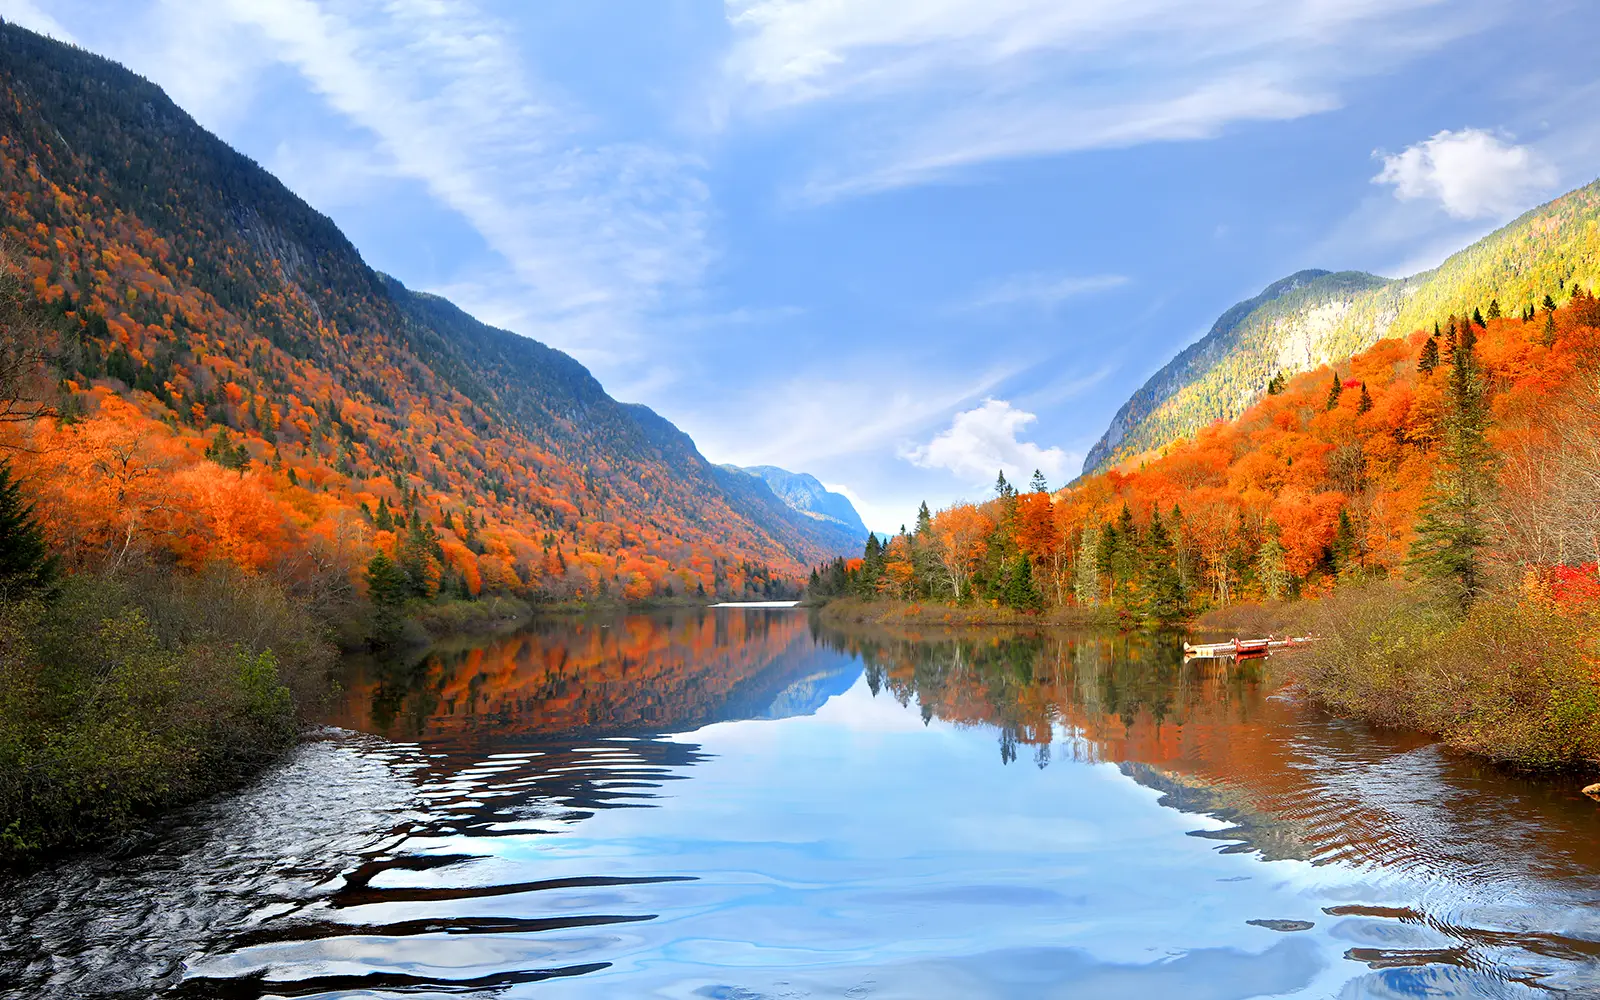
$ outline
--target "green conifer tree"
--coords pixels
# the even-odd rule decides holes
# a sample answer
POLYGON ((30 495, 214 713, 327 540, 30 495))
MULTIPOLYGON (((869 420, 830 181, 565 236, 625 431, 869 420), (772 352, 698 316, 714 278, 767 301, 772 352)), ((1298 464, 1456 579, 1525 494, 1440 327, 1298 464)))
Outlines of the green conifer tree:
POLYGON ((1074 596, 1080 606, 1093 606, 1099 602, 1099 561, 1098 553, 1101 531, 1095 527, 1086 527, 1083 532, 1077 554, 1074 576, 1074 596))
POLYGON ((1361 385, 1360 395, 1357 408, 1358 415, 1370 412, 1373 408, 1374 404, 1367 386, 1364 382, 1361 385))
POLYGON ((1288 596, 1292 580, 1287 568, 1285 553, 1279 537, 1279 529, 1275 523, 1268 521, 1268 529, 1258 550, 1255 569, 1265 597, 1275 602, 1288 596))
POLYGON ((1465 334, 1453 356, 1435 480, 1423 505, 1408 563, 1422 575, 1450 584, 1463 604, 1470 603, 1482 594, 1485 581, 1481 549, 1487 543, 1486 511, 1495 491, 1494 458, 1487 436, 1490 418, 1486 376, 1475 354, 1475 336, 1465 334))
POLYGON ((1158 511, 1153 511, 1141 545, 1141 613, 1146 620, 1163 625, 1171 625, 1183 620, 1186 610, 1186 597, 1178 568, 1174 542, 1158 511))
POLYGON ((1439 344, 1436 334, 1425 341, 1420 353, 1417 365, 1417 370, 1422 373, 1429 374, 1435 370, 1439 362, 1439 344))
POLYGON ((402 622, 400 611, 408 596, 409 582, 399 566, 380 550, 369 561, 366 572, 369 599, 374 609, 371 638, 380 644, 392 642, 399 636, 402 622))
POLYGON ((1043 599, 1033 580, 1031 562, 1025 554, 1019 553, 1008 564, 1004 589, 1003 602, 1008 606, 1018 610, 1037 610, 1043 607, 1043 599))
POLYGON ((1492 298, 1487 311, 1487 318, 1491 320, 1502 318, 1502 310, 1497 298, 1492 298))
POLYGON ((1338 406, 1343 390, 1343 385, 1336 370, 1332 374, 1331 384, 1326 404, 1326 410, 1331 412, 1338 406))
POLYGON ((0 462, 0 600, 13 599, 30 594, 48 594, 53 591, 57 570, 56 560, 49 553, 43 530, 34 517, 34 506, 22 495, 20 482, 15 479, 8 464, 0 462))
POLYGON ((1040 470, 1036 469, 1032 477, 1030 484, 1031 493, 1049 493, 1048 485, 1045 477, 1040 470))

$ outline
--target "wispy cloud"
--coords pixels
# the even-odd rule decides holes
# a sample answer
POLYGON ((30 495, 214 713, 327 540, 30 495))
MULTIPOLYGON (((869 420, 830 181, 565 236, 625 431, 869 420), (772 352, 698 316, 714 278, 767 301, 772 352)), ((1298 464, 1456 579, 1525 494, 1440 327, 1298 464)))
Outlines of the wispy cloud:
POLYGON ((1393 155, 1381 154, 1384 166, 1372 183, 1392 186, 1397 199, 1433 201, 1458 220, 1508 216, 1530 207, 1539 196, 1548 193, 1559 180, 1555 168, 1531 147, 1515 144, 1486 130, 1469 128, 1458 131, 1444 130, 1393 155))
MULTIPOLYGON (((995 368, 964 378, 918 372, 897 380, 890 372, 866 381, 840 379, 836 370, 799 372, 788 381, 721 398, 715 408, 685 414, 681 422, 712 460, 742 465, 777 464, 799 471, 832 459, 894 448, 941 419, 950 410, 988 393, 1016 373, 1013 369, 995 368)), ((883 372, 881 365, 868 365, 869 370, 883 372)))
POLYGON ((39 7, 35 0, 0 0, 0 18, 38 33, 47 35, 58 40, 76 44, 78 40, 58 20, 39 7))
POLYGON ((1034 272, 1012 276, 990 285, 969 299, 958 304, 959 311, 985 311, 1019 306, 1050 309, 1071 298, 1102 292, 1128 284, 1130 279, 1122 275, 1109 274, 1085 276, 1062 276, 1034 272))
POLYGON ((707 262, 705 234, 708 199, 697 159, 644 144, 595 141, 598 125, 553 88, 531 78, 505 27, 466 0, 392 0, 380 6, 308 0, 226 0, 225 11, 237 22, 257 32, 273 57, 295 68, 335 111, 372 135, 397 175, 421 181, 437 200, 459 213, 504 260, 516 287, 517 309, 500 304, 501 318, 516 318, 519 330, 591 358, 630 340, 640 315, 657 304, 665 290, 697 282, 707 262))
POLYGON ((951 177, 971 165, 1020 157, 1214 136, 1232 123, 1292 119, 1338 107, 1340 86, 1355 77, 1377 73, 1479 26, 1469 2, 1438 18, 1439 0, 1283 0, 1220 0, 1202 5, 1174 0, 926 0, 915 4, 891 0, 725 0, 736 42, 727 64, 735 115, 801 114, 823 104, 848 125, 843 140, 803 188, 803 196, 817 202, 951 177))

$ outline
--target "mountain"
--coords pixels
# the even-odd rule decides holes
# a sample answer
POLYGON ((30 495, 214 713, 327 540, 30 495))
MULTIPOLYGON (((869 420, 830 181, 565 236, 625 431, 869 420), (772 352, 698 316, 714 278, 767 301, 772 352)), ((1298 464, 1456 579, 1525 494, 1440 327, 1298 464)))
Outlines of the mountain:
POLYGON ((1275 374, 1293 375, 1326 364, 1339 364, 1384 338, 1404 336, 1449 314, 1467 316, 1496 302, 1510 315, 1540 302, 1549 289, 1593 284, 1600 269, 1600 181, 1596 181, 1535 209, 1451 257, 1436 269, 1394 281, 1359 272, 1302 271, 1271 285, 1259 295, 1229 308, 1208 333, 1159 370, 1124 404, 1086 458, 1083 472, 1090 473, 1167 446, 1216 421, 1235 419, 1262 396, 1275 374))
POLYGON ((27 467, 71 560, 91 562, 120 546, 189 565, 220 558, 288 573, 307 550, 337 550, 347 570, 379 548, 407 556, 418 588, 498 589, 550 596, 707 592, 768 593, 824 557, 853 550, 830 525, 793 510, 759 479, 731 475, 706 460, 687 436, 648 408, 620 403, 574 358, 526 338, 484 325, 440 297, 416 292, 370 268, 336 226, 253 162, 198 126, 157 87, 108 60, 0 22, 0 229, 7 241, 7 271, 40 307, 34 335, 57 360, 63 420, 22 427, 42 456, 27 467), (143 484, 134 491, 106 482, 104 448, 136 450, 143 484), (253 512, 247 527, 234 522, 242 508, 253 512))
POLYGON ((845 533, 842 537, 851 546, 858 548, 864 543, 868 530, 850 500, 841 494, 829 491, 813 476, 803 473, 793 473, 775 466, 736 467, 724 466, 727 470, 745 473, 763 482, 791 509, 807 517, 845 533))

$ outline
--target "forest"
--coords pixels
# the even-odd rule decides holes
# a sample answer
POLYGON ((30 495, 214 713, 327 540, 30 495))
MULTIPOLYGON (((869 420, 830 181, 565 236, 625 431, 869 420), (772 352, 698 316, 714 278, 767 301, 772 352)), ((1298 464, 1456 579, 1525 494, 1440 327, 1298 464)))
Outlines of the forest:
POLYGON ((1239 605, 1264 604, 1288 609, 1278 616, 1322 637, 1295 677, 1313 696, 1342 711, 1433 731, 1472 751, 1536 766, 1577 762, 1600 752, 1600 690, 1593 665, 1600 638, 1600 306, 1591 290, 1564 283, 1536 301, 1505 308, 1496 299, 1401 338, 1384 340, 1340 364, 1270 381, 1266 394, 1234 422, 1218 422, 1155 456, 1091 475, 1053 493, 1038 473, 1023 490, 1000 477, 990 498, 930 512, 886 541, 871 537, 861 558, 820 564, 810 576, 812 597, 921 608, 922 617, 939 621, 946 605, 1008 608, 1026 615, 1090 611, 1128 627, 1177 626, 1239 605))

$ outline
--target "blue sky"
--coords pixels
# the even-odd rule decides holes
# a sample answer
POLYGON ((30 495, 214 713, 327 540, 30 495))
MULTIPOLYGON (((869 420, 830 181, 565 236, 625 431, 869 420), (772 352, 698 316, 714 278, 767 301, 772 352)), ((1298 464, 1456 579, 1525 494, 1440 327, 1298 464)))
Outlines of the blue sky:
POLYGON ((1216 0, 1202 5, 1171 0, 368 0, 0 0, 0 16, 111 56, 159 83, 201 122, 267 167, 345 230, 370 263, 414 287, 445 294, 481 318, 573 353, 620 399, 647 403, 689 432, 712 461, 780 465, 846 489, 874 529, 897 528, 924 498, 934 507, 987 490, 997 467, 1065 482, 1126 396, 1230 304, 1300 267, 1355 268, 1393 276, 1424 268, 1536 203, 1600 176, 1600 20, 1585 0, 1216 0))

